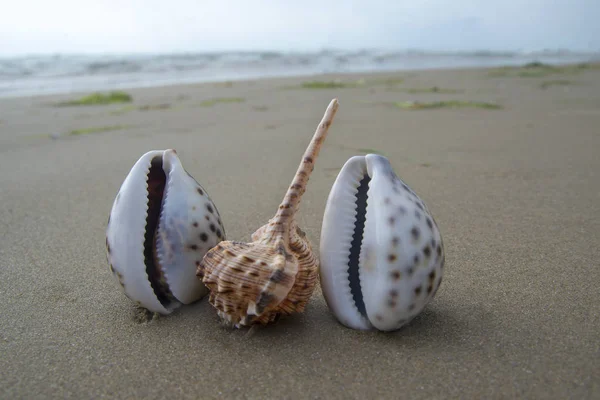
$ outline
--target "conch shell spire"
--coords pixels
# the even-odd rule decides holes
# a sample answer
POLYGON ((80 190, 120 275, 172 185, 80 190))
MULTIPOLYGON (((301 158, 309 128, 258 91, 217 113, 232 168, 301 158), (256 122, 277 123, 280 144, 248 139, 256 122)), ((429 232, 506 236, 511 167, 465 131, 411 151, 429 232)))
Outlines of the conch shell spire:
POLYGON ((220 318, 236 327, 258 324, 267 324, 276 320, 279 316, 302 312, 311 295, 317 282, 319 262, 313 253, 311 245, 305 234, 296 224, 295 215, 321 147, 338 108, 338 102, 335 98, 330 103, 304 155, 296 173, 274 217, 252 234, 252 242, 246 243, 231 241, 223 241, 208 251, 197 269, 197 275, 210 290, 209 301, 217 310, 220 318))
MULTIPOLYGON (((289 234, 291 230, 295 229, 295 215, 298 211, 302 195, 304 194, 308 182, 323 143, 328 133, 329 128, 333 121, 339 105, 337 99, 333 99, 330 103, 326 110, 322 119, 318 126, 312 139, 306 150, 291 184, 284 197, 275 216, 271 219, 270 230, 274 236, 278 233, 282 234, 284 240, 289 242, 289 234)), ((253 235, 253 239, 256 234, 263 232, 260 230, 253 235)))

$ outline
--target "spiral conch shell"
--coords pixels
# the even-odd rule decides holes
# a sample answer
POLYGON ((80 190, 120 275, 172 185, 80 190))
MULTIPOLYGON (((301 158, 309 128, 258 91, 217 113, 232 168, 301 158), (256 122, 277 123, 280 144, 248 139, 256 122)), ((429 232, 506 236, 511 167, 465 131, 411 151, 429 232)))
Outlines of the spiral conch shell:
POLYGON ((409 186, 396 176, 387 158, 379 155, 370 154, 350 158, 339 173, 329 195, 322 224, 320 244, 320 271, 321 285, 326 302, 338 320, 346 326, 361 330, 376 329, 387 331, 399 329, 420 313, 433 298, 441 283, 445 258, 442 238, 436 222, 424 202, 409 186))
POLYGON ((157 313, 168 314, 183 304, 189 304, 205 296, 209 290, 195 277, 196 268, 207 250, 225 238, 225 232, 217 209, 206 191, 183 167, 175 151, 170 149, 149 151, 137 161, 123 182, 113 204, 106 231, 107 257, 111 271, 128 297, 142 307, 157 313))
POLYGON ((223 241, 207 252, 197 270, 197 274, 210 291, 209 301, 217 310, 222 320, 236 327, 258 324, 264 325, 274 321, 280 316, 304 311, 305 306, 312 294, 318 278, 318 260, 313 253, 311 244, 295 221, 295 215, 321 147, 338 107, 336 98, 329 105, 307 149, 291 184, 275 216, 251 235, 252 243, 245 243, 230 241, 223 241))

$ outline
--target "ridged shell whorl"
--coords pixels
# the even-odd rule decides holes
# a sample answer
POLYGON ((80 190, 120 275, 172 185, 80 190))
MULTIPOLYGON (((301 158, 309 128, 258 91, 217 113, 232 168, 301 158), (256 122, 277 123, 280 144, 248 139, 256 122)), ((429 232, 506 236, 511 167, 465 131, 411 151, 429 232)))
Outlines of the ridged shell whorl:
POLYGON ((303 311, 316 285, 319 265, 311 246, 303 231, 296 225, 295 216, 318 154, 338 107, 336 98, 329 105, 306 151, 294 178, 275 216, 252 234, 252 243, 246 243, 231 241, 223 241, 207 252, 197 270, 197 274, 210 291, 209 300, 223 320, 236 327, 271 323, 280 316, 303 311))

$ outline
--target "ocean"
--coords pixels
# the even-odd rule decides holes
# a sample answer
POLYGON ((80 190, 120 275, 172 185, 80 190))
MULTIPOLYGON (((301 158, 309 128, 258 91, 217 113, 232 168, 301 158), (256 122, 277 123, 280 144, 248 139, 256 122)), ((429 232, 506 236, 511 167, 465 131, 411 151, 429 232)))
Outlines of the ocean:
POLYGON ((349 51, 324 50, 317 52, 242 52, 124 55, 55 55, 8 57, 0 57, 0 97, 18 97, 49 94, 59 94, 88 91, 160 86, 172 84, 252 79, 293 76, 307 76, 325 73, 361 73, 390 71, 519 65, 534 61, 557 64, 600 61, 600 53, 577 53, 566 51, 520 52, 463 52, 385 51, 369 50, 349 51))

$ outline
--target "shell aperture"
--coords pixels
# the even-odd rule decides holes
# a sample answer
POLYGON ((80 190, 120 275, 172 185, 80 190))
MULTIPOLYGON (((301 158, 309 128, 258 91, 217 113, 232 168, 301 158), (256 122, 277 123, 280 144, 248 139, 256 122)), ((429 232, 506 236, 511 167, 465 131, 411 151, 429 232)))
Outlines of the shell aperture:
POLYGON ((295 218, 300 202, 321 147, 338 107, 338 102, 335 98, 330 103, 305 153, 294 177, 274 217, 252 234, 250 243, 223 241, 207 252, 197 270, 197 275, 210 290, 209 301, 216 309, 222 320, 236 327, 270 323, 282 315, 288 315, 303 311, 315 287, 318 276, 318 259, 313 253, 311 244, 297 224, 295 218))
POLYGON ((343 167, 335 181, 328 198, 322 226, 320 246, 320 268, 321 284, 326 301, 335 316, 342 324, 355 329, 376 329, 387 331, 399 329, 420 313, 433 298, 441 283, 445 259, 442 238, 437 225, 426 205, 412 189, 396 176, 387 158, 376 154, 351 157, 343 167))
POLYGON ((123 182, 113 204, 106 231, 107 258, 112 272, 120 284, 126 296, 148 310, 166 315, 183 304, 189 304, 205 296, 208 289, 195 278, 195 270, 206 251, 225 238, 225 232, 217 209, 205 190, 184 168, 174 150, 154 150, 146 153, 137 161, 123 182))

